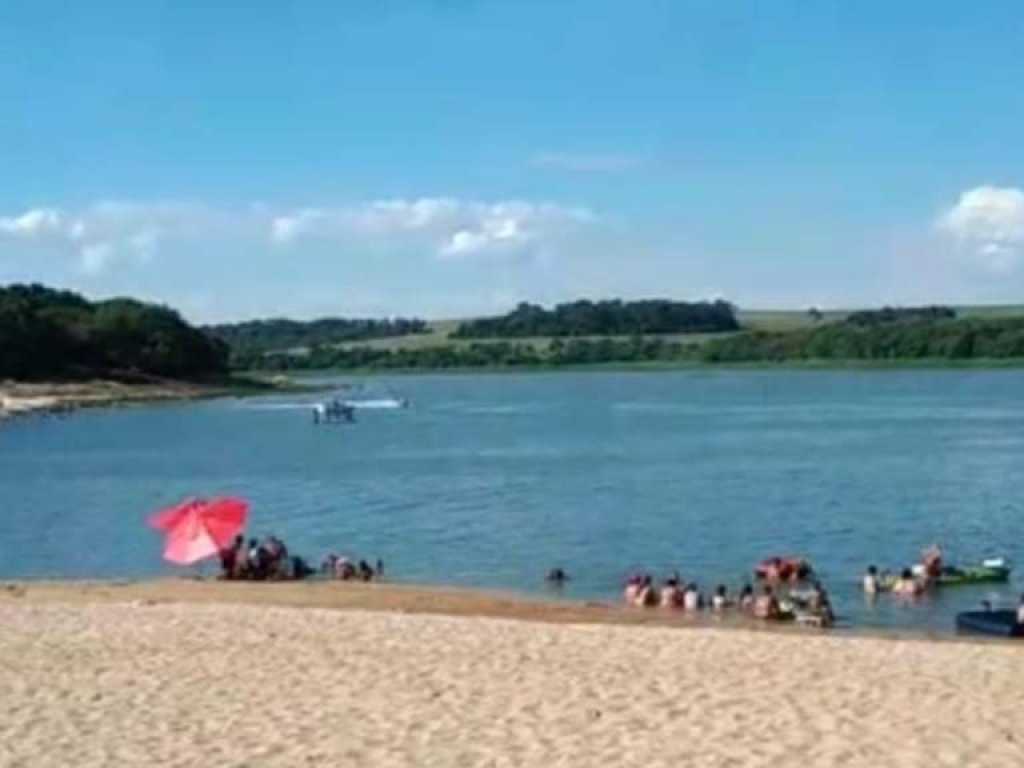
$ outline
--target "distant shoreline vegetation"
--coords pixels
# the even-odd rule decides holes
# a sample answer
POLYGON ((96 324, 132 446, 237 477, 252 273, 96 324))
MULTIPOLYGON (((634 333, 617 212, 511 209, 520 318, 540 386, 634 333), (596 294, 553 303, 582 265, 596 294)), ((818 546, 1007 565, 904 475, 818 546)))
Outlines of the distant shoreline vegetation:
POLYGON ((717 333, 740 330, 734 307, 725 301, 705 302, 683 302, 664 300, 623 301, 619 300, 597 301, 580 300, 575 302, 559 304, 551 310, 529 303, 520 303, 513 311, 501 316, 476 319, 461 323, 450 336, 460 339, 543 337, 620 336, 684 333, 717 333))
POLYGON ((318 345, 404 336, 425 333, 429 331, 426 321, 414 318, 376 319, 350 319, 329 317, 308 321, 298 321, 282 318, 278 318, 202 326, 203 331, 229 345, 233 352, 242 354, 251 353, 282 351, 299 348, 310 348, 318 345))
POLYGON ((663 300, 571 302, 549 309, 526 303, 501 316, 445 323, 403 318, 378 320, 327 318, 306 322, 278 319, 193 328, 171 309, 124 298, 92 302, 74 293, 33 285, 0 286, 0 378, 27 380, 76 380, 89 377, 130 378, 162 377, 195 380, 226 375, 229 371, 402 371, 572 369, 590 366, 664 368, 692 366, 894 367, 898 366, 1024 365, 1024 307, 953 308, 941 306, 894 308, 848 312, 745 312, 724 301, 687 303, 663 300))
POLYGON ((228 371, 229 351, 227 346, 188 324, 173 309, 125 298, 93 302, 73 292, 55 290, 39 285, 0 286, 0 379, 31 380, 71 380, 89 378, 105 378, 143 381, 150 377, 196 381, 225 375, 228 371))
POLYGON ((505 316, 464 322, 446 337, 449 341, 422 346, 322 345, 299 353, 235 357, 234 362, 242 368, 273 370, 301 370, 400 371, 482 369, 543 369, 605 365, 664 367, 698 365, 888 366, 893 364, 943 366, 958 366, 973 361, 1004 365, 1013 360, 1024 362, 1024 314, 988 317, 959 317, 953 308, 938 306, 857 311, 829 321, 817 310, 808 311, 805 326, 787 330, 758 330, 738 324, 732 305, 722 302, 695 306, 713 308, 726 330, 710 333, 669 333, 637 332, 630 335, 581 335, 594 329, 592 318, 603 316, 595 308, 627 308, 635 320, 635 305, 657 306, 662 302, 580 302, 561 306, 584 310, 571 325, 565 321, 575 313, 563 311, 559 322, 551 324, 560 313, 524 304, 505 316), (571 335, 539 334, 542 328, 571 335), (516 336, 500 337, 488 335, 515 332, 516 336))

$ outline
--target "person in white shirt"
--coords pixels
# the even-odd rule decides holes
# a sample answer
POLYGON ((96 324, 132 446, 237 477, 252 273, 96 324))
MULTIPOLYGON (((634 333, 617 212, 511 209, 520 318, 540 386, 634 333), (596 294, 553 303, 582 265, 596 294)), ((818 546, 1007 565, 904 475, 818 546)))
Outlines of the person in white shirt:
POLYGON ((870 565, 867 570, 863 578, 863 589, 866 594, 876 594, 879 590, 879 583, 877 569, 874 565, 870 565))
POLYGON ((719 585, 717 588, 715 593, 712 598, 712 607, 713 611, 718 612, 724 611, 728 604, 727 590, 725 585, 719 585))
POLYGON ((1017 611, 1017 623, 1020 625, 1024 625, 1024 594, 1022 594, 1020 600, 1017 611))
POLYGON ((683 603, 684 610, 689 611, 698 611, 702 606, 699 592, 696 584, 690 583, 684 592, 683 603))

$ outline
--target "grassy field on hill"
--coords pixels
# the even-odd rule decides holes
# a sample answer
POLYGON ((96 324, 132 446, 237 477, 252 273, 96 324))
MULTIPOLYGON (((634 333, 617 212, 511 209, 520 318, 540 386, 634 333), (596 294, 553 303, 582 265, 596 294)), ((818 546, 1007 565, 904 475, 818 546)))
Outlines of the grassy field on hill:
MULTIPOLYGON (((429 332, 402 336, 344 343, 337 346, 348 348, 359 347, 394 350, 407 349, 420 349, 445 345, 463 347, 473 344, 492 344, 510 341, 530 345, 538 349, 547 347, 553 337, 536 337, 509 339, 460 339, 448 337, 464 320, 448 319, 428 322, 429 332)), ((737 311, 737 318, 745 330, 756 331, 781 332, 806 329, 832 322, 841 322, 856 309, 822 311, 820 319, 816 320, 805 310, 742 310, 737 311)), ((986 305, 982 306, 954 306, 959 317, 995 318, 1024 315, 1024 305, 986 305)), ((732 334, 663 334, 658 337, 668 342, 679 342, 689 344, 700 344, 712 339, 732 334)), ((581 338, 596 340, 604 337, 594 336, 581 338)))

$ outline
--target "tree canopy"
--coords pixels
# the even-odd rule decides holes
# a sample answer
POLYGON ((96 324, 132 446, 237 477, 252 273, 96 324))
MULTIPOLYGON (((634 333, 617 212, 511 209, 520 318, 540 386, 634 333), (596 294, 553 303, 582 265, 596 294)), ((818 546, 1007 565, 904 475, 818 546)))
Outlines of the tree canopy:
POLYGON ((16 284, 0 288, 0 377, 31 379, 140 374, 177 378, 195 378, 222 373, 227 369, 227 346, 187 324, 172 308, 122 298, 92 303, 76 293, 51 289, 44 286, 16 284))
POLYGON ((733 331, 740 329, 732 305, 724 301, 690 303, 665 300, 624 301, 620 300, 593 301, 582 300, 560 304, 549 310, 541 306, 524 302, 505 315, 477 319, 463 322, 451 336, 458 338, 499 338, 595 336, 629 336, 639 334, 694 333, 733 331))

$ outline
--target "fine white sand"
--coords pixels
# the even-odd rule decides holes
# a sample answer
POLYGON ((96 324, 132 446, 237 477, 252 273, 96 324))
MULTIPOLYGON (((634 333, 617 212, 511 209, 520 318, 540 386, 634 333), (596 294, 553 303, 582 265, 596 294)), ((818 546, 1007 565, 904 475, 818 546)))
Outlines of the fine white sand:
POLYGON ((940 642, 733 630, 541 623, 490 618, 232 604, 73 602, 0 601, 0 765, 5 766, 372 766, 957 766, 1024 766, 1024 648, 1009 644, 940 642))

